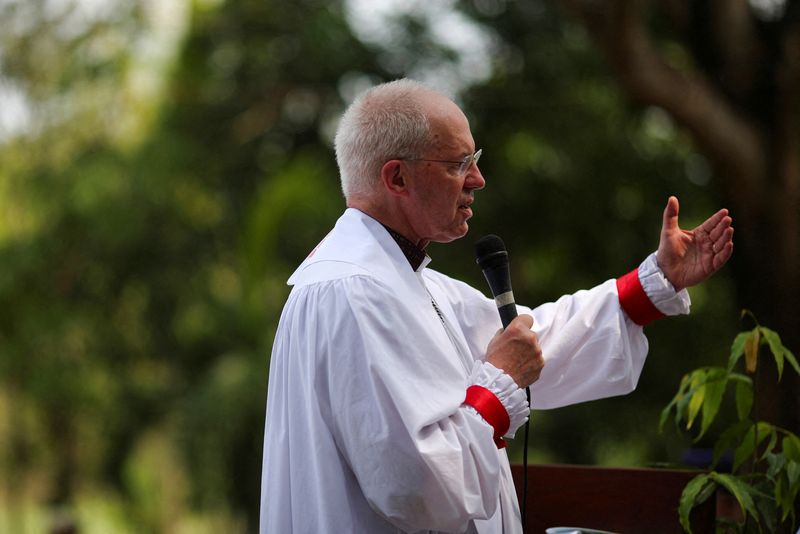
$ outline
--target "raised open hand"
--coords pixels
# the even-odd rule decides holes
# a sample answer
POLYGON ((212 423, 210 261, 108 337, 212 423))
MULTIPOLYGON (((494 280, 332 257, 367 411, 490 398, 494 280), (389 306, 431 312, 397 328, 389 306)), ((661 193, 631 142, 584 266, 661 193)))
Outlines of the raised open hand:
POLYGON ((664 211, 662 227, 657 255, 658 265, 677 291, 697 284, 708 278, 727 262, 733 251, 733 233, 732 220, 727 209, 721 209, 692 231, 681 230, 678 224, 679 204, 677 197, 671 196, 664 211))

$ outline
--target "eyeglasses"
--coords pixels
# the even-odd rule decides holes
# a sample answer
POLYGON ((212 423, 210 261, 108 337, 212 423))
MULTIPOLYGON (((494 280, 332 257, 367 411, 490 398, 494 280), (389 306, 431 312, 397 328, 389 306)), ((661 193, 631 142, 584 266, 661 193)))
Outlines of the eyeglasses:
POLYGON ((482 149, 479 149, 473 154, 467 156, 460 160, 455 161, 453 160, 443 160, 419 158, 403 158, 409 161, 418 161, 433 162, 446 163, 458 165, 458 174, 465 174, 473 162, 477 165, 482 153, 482 149))

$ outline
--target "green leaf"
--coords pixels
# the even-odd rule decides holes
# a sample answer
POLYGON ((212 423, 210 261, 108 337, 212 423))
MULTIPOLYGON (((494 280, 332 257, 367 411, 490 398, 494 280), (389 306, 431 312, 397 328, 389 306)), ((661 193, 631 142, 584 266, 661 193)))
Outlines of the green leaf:
POLYGON ((782 439, 782 450, 786 458, 800 463, 800 437, 794 434, 790 433, 782 439))
POLYGON ((782 454, 771 453, 767 456, 768 468, 766 474, 769 479, 774 480, 779 476, 781 472, 784 468, 786 464, 786 457, 782 454))
POLYGON ((788 348, 784 347, 784 355, 786 359, 792 366, 797 374, 800 374, 800 366, 797 360, 792 352, 788 348))
POLYGON ((791 486, 800 486, 800 462, 791 460, 787 462, 786 471, 787 477, 789 482, 791 486))
POLYGON ((759 329, 761 333, 766 340, 774 357, 776 363, 778 374, 778 382, 781 379, 784 365, 784 360, 785 348, 782 343, 778 334, 774 331, 764 327, 760 327, 759 329))
POLYGON ((680 425, 682 411, 681 408, 681 404, 686 397, 686 392, 690 384, 689 375, 685 374, 681 380, 678 391, 668 405, 662 410, 659 425, 659 432, 662 432, 668 418, 672 409, 675 408, 675 421, 676 425, 680 425))
POLYGON ((715 489, 716 485, 709 475, 698 475, 689 482, 684 489, 681 495, 679 503, 679 515, 680 523, 686 532, 692 534, 690 522, 690 514, 692 509, 706 500, 713 493, 713 489, 715 489), (710 486, 711 491, 707 491, 710 486))
POLYGON ((790 492, 788 486, 788 482, 785 473, 780 473, 775 484, 774 496, 776 503, 780 506, 782 515, 782 520, 784 520, 788 514, 787 508, 787 504, 791 504, 790 497, 790 492))
POLYGON ((696 439, 697 441, 703 436, 714 420, 719 410, 728 381, 728 374, 725 369, 718 368, 708 370, 704 398, 702 408, 702 422, 700 432, 696 439))
POLYGON ((761 443, 765 439, 771 434, 761 426, 767 423, 759 422, 758 425, 751 426, 743 438, 740 445, 736 449, 734 456, 733 472, 737 471, 740 466, 749 458, 753 455, 756 449, 761 443))
POLYGON ((762 460, 768 456, 774 449, 777 442, 777 432, 776 428, 772 425, 768 423, 763 422, 759 422, 758 427, 759 436, 766 434, 770 439, 769 443, 767 444, 761 457, 762 460))
POLYGON ((714 446, 713 457, 713 466, 716 466, 723 454, 729 449, 734 448, 734 444, 737 443, 748 430, 752 428, 753 424, 751 420, 742 420, 726 429, 720 436, 714 446))
POLYGON ((747 372, 751 374, 755 373, 757 369, 758 358, 758 354, 760 343, 760 331, 758 327, 752 330, 750 334, 745 340, 744 350, 745 356, 745 367, 747 372))
POLYGON ((705 383, 706 381, 706 374, 705 370, 697 370, 692 374, 691 385, 691 389, 689 395, 690 399, 688 404, 687 421, 686 428, 690 429, 692 426, 696 417, 699 413, 702 407, 706 391, 705 383))
POLYGON ((735 365, 744 353, 745 341, 752 332, 740 332, 735 338, 732 344, 730 358, 729 357, 728 367, 729 371, 734 369, 735 365))
POLYGON ((762 444, 764 440, 770 437, 771 439, 762 458, 769 452, 771 452, 775 445, 777 440, 777 432, 775 426, 765 422, 761 421, 751 427, 742 439, 740 446, 735 450, 733 470, 736 471, 749 457, 755 453, 758 447, 762 444))
POLYGON ((754 489, 739 478, 733 475, 712 472, 709 475, 715 482, 729 491, 736 499, 744 513, 744 519, 746 520, 748 514, 757 519, 758 515, 753 497, 754 489))
POLYGON ((790 514, 794 520, 794 507, 797 496, 800 491, 800 462, 789 461, 775 483, 775 499, 780 505, 782 512, 782 521, 785 521, 790 514))
POLYGON ((751 383, 741 381, 737 381, 736 386, 735 394, 737 414, 740 421, 745 419, 749 416, 753 402, 753 388, 751 383))

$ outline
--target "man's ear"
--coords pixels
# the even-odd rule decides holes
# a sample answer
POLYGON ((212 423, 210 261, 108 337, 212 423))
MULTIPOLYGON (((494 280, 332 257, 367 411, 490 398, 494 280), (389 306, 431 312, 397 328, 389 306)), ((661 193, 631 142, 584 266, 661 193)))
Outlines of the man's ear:
POLYGON ((402 161, 396 159, 387 161, 381 168, 380 177, 383 185, 386 190, 393 195, 406 196, 408 193, 406 177, 406 168, 402 161))

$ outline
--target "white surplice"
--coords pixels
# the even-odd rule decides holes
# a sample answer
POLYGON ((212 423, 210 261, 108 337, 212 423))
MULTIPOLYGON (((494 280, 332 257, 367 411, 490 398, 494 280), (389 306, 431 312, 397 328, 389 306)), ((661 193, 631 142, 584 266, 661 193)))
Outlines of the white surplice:
MULTIPOLYGON (((488 342, 501 326, 495 302, 470 286, 427 268, 428 257, 415 273, 397 244, 381 224, 356 209, 347 209, 334 228, 288 280, 293 289, 283 311, 273 347, 269 377, 261 495, 261 534, 438 532, 520 533, 519 510, 506 452, 495 447, 492 427, 472 408, 463 404, 466 388, 473 383, 487 387, 500 398, 512 419, 510 434, 526 419, 528 409, 524 394, 507 375, 482 362, 488 342)), ((533 409, 544 409, 626 393, 634 390, 649 347, 641 328, 632 322, 620 307, 614 279, 531 310, 519 305, 519 313, 531 313, 546 363, 539 380, 531 387, 533 409)), ((639 279, 652 302, 665 314, 688 313, 687 292, 674 293, 651 255, 639 268, 639 279)))

